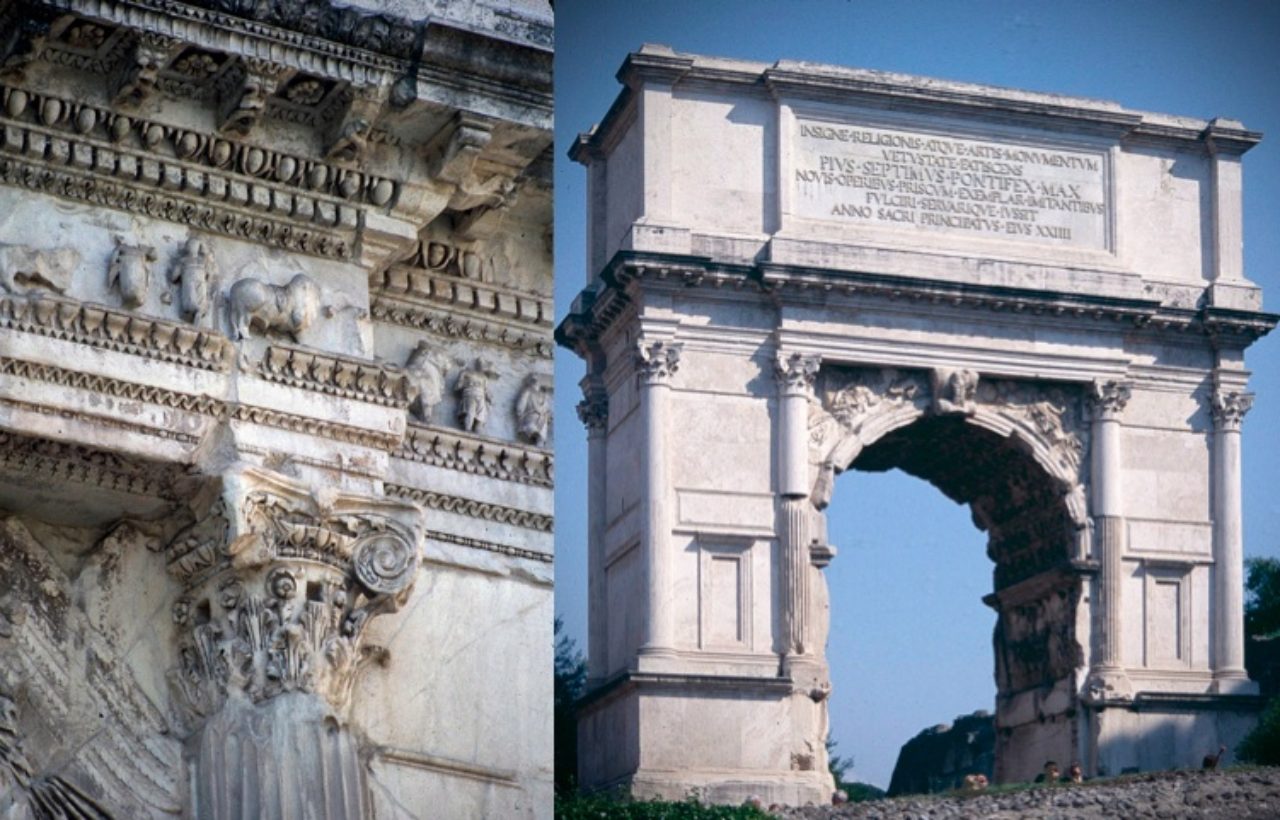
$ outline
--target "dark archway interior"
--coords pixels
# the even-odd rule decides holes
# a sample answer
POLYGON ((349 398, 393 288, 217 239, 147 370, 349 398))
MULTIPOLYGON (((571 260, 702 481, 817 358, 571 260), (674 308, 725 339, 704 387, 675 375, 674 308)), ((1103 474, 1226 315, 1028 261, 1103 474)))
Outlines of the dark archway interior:
POLYGON ((955 502, 969 504, 975 525, 989 534, 988 555, 995 563, 995 588, 1001 590, 1070 562, 1074 528, 1065 504, 1061 484, 1047 473, 1019 442, 968 423, 963 416, 928 416, 885 436, 865 448, 850 467, 878 473, 896 468, 931 483, 955 502))
POLYGON ((1070 568, 1076 531, 1065 503, 1061 483, 1040 466, 1022 443, 971 424, 963 415, 926 417, 886 435, 864 449, 849 467, 862 471, 883 472, 898 468, 933 485, 954 501, 969 505, 974 523, 988 534, 988 555, 994 563, 994 593, 984 600, 998 612, 994 642, 997 686, 1002 697, 1066 680, 1082 660, 1082 651, 1076 640, 1074 622, 1081 589, 1081 577, 1070 568))

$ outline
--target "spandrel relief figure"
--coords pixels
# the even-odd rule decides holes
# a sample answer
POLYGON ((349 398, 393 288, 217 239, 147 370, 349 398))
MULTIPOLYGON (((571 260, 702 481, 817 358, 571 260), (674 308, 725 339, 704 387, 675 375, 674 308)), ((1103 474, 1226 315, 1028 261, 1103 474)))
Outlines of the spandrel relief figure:
POLYGON ((170 275, 170 282, 178 285, 178 302, 181 316, 188 321, 198 324, 208 311, 209 283, 214 271, 214 261, 208 242, 193 236, 186 244, 170 275))
POLYGON ((11 293, 23 293, 38 289, 46 290, 61 294, 68 290, 72 276, 81 259, 79 252, 69 247, 50 249, 37 249, 28 245, 12 244, 0 244, 0 290, 11 293))
POLYGON ((136 308, 144 304, 149 284, 150 266, 157 258, 155 249, 150 246, 129 244, 121 237, 116 237, 116 249, 111 256, 108 267, 108 287, 117 289, 121 295, 122 303, 126 308, 136 308))
POLYGON ((473 368, 461 371, 454 388, 459 397, 458 417, 462 424, 463 429, 469 432, 477 432, 486 422, 493 399, 490 389, 490 381, 498 376, 486 359, 480 358, 475 361, 473 368))
POLYGON ((446 379, 452 370, 460 363, 452 359, 442 350, 433 346, 430 342, 424 340, 419 342, 406 363, 405 368, 417 393, 416 397, 410 407, 410 411, 416 418, 425 423, 431 423, 435 409, 443 400, 445 391, 446 379))
POLYGON ((552 399, 550 386, 547 377, 531 373, 526 379, 523 387, 517 398, 515 409, 518 435, 538 447, 544 446, 547 441, 552 412, 552 399))
POLYGON ((321 288, 310 276, 298 273, 284 286, 273 285, 256 278, 240 279, 232 285, 228 293, 228 316, 234 340, 243 340, 254 332, 263 333, 274 331, 282 333, 297 341, 300 334, 314 322, 320 312, 321 288))

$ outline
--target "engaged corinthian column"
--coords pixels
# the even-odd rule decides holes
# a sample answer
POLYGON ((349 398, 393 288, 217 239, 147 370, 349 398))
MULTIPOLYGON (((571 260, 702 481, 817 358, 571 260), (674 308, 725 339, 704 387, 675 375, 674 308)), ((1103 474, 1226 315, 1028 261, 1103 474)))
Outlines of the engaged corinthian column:
POLYGON ((1094 383, 1089 398, 1092 421, 1091 485, 1096 554, 1102 564, 1099 588, 1099 653, 1095 658, 1088 689, 1093 698, 1131 697, 1132 688, 1124 671, 1122 619, 1123 561, 1126 533, 1122 509, 1122 450, 1120 417, 1132 393, 1127 382, 1112 380, 1094 383))
POLYGON ((1247 392, 1233 391, 1218 385, 1213 394, 1211 407, 1214 422, 1213 507, 1214 535, 1214 587, 1216 596, 1213 663, 1215 687, 1220 693, 1241 693, 1255 691, 1244 668, 1243 600, 1243 551, 1241 489, 1241 422, 1253 403, 1253 395, 1247 392))
POLYGON ((205 499, 201 516, 166 546, 168 570, 184 587, 172 613, 179 628, 179 664, 169 675, 185 718, 195 731, 193 784, 196 817, 217 820, 312 818, 316 820, 349 820, 366 816, 364 772, 358 741, 346 728, 345 714, 361 665, 386 657, 363 641, 368 623, 405 603, 418 576, 421 514, 417 507, 390 499, 317 491, 271 472, 250 467, 223 476, 220 495, 205 499))
POLYGON ((607 455, 606 446, 609 404, 607 394, 599 376, 589 375, 581 381, 584 398, 577 406, 578 415, 587 429, 588 439, 588 616, 588 680, 594 683, 602 680, 608 671, 607 640, 607 604, 604 562, 605 503, 607 455))
POLYGON ((636 366, 639 384, 640 410, 645 439, 641 452, 649 454, 643 462, 643 489, 642 508, 645 512, 641 535, 648 583, 647 611, 645 615, 645 636, 640 652, 647 655, 668 653, 674 649, 674 630, 672 562, 670 551, 670 488, 667 447, 668 434, 667 417, 671 377, 677 372, 682 348, 681 344, 659 341, 637 345, 636 366))
POLYGON ((811 504, 809 500, 808 427, 809 402, 820 363, 820 357, 779 353, 775 365, 779 388, 778 422, 780 519, 783 651, 788 656, 811 654, 816 650, 811 644, 809 569, 809 559, 811 504))

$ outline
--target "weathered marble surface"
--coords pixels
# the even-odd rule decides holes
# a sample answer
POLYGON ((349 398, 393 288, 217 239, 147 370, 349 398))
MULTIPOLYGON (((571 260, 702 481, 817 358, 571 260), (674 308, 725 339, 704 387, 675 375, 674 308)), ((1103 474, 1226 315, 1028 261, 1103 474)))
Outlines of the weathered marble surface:
POLYGON ((588 280, 557 336, 587 362, 582 411, 591 462, 589 696, 583 727, 583 783, 678 797, 692 789, 717 800, 826 801, 830 787, 825 764, 828 596, 821 568, 839 558, 827 535, 825 509, 840 471, 904 469, 970 506, 994 564, 995 658, 998 781, 1030 779, 1046 759, 1080 759, 1091 773, 1198 763, 1171 735, 1238 740, 1258 704, 1242 666, 1239 436, 1250 401, 1243 349, 1277 323, 1241 267, 1240 158, 1261 136, 1238 123, 1129 111, 1114 103, 788 61, 770 65, 692 55, 648 45, 624 62, 618 103, 572 150, 588 175, 588 280), (724 726, 746 727, 743 739, 725 737, 724 726))
POLYGON ((219 0, 183 3, 0 0, 0 749, 0 816, 71 810, 99 817, 421 817, 426 805, 455 817, 550 817, 552 461, 545 396, 551 372, 551 7, 537 2, 330 4, 326 0, 253 6, 219 0), (479 390, 458 383, 467 372, 485 374, 479 390))

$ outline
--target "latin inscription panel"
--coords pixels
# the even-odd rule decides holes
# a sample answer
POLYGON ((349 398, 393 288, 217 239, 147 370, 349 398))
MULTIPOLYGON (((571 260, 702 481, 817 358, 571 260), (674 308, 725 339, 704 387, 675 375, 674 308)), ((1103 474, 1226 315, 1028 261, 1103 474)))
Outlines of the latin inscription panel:
POLYGON ((837 123, 798 117, 793 137, 792 212, 801 217, 862 225, 1104 250, 1108 249, 1108 208, 1104 154, 1008 142, 944 136, 926 132, 837 123))

